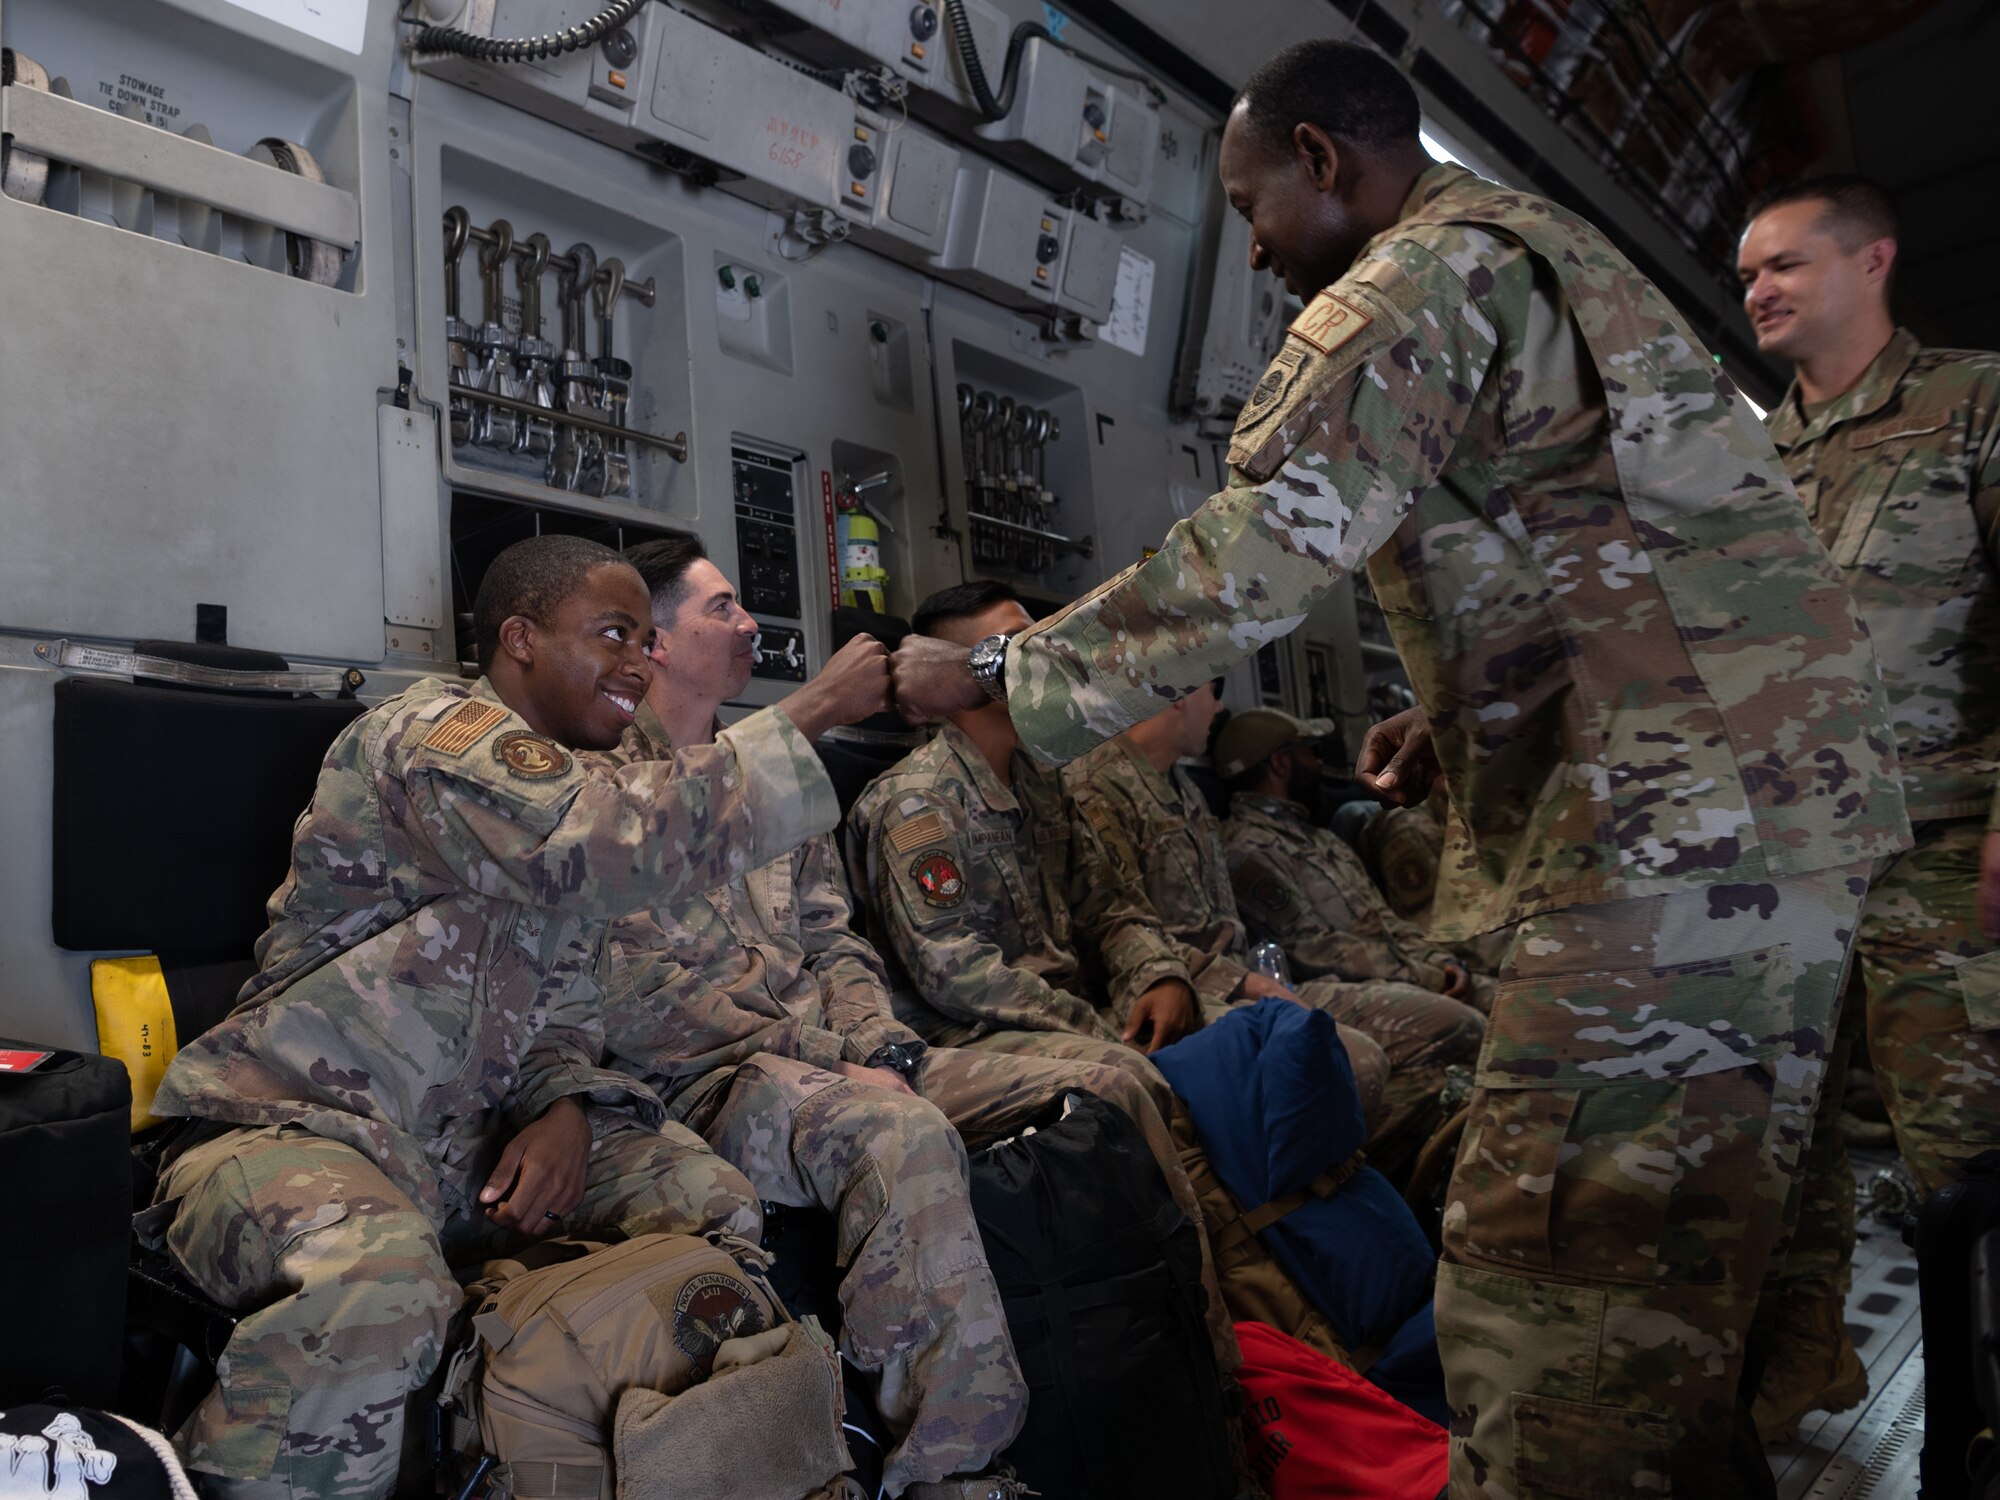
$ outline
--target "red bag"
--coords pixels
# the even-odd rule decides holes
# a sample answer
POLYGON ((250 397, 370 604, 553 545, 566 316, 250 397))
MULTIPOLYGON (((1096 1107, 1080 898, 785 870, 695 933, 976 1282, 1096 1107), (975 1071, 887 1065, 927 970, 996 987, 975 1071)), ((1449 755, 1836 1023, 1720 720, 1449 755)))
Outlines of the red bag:
POLYGON ((1270 1326, 1246 1321, 1235 1325, 1243 1360, 1238 1376, 1246 1396, 1245 1437, 1250 1462, 1272 1500, 1436 1500, 1447 1484, 1447 1433, 1357 1374, 1270 1326))

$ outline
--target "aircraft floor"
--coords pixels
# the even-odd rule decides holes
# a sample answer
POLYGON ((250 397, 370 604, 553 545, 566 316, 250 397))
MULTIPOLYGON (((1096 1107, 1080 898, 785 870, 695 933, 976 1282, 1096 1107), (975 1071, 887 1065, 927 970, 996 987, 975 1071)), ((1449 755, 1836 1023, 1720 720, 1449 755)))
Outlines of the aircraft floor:
MULTIPOLYGON (((1848 1328, 1869 1375, 1870 1395, 1855 1409, 1841 1414, 1813 1413, 1802 1424, 1798 1442, 1768 1451, 1781 1500, 1899 1500, 1917 1495, 1924 1422, 1924 1370, 1915 1255, 1903 1243, 1897 1230, 1876 1221, 1864 1209, 1859 1218, 1853 1284, 1847 1307, 1848 1328)), ((1865 1181, 1894 1160, 1890 1152, 1853 1152, 1857 1182, 1865 1181)))

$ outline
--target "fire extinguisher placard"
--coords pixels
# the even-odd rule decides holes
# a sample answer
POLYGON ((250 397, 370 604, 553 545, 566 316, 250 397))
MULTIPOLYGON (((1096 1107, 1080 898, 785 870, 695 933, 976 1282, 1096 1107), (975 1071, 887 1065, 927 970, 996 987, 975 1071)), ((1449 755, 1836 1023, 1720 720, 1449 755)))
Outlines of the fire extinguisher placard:
POLYGON ((837 608, 841 601, 840 567, 836 537, 835 507, 830 471, 823 470, 821 474, 823 500, 827 563, 829 572, 830 605, 837 608))

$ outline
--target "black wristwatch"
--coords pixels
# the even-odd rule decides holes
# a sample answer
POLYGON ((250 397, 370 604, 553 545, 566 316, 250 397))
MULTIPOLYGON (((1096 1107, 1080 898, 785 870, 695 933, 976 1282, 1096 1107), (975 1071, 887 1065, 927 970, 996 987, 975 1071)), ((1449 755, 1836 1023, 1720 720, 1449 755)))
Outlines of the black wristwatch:
POLYGON ((872 1068, 885 1068, 895 1072, 907 1082, 913 1081, 926 1051, 926 1044, 918 1039, 882 1045, 870 1054, 863 1065, 872 1068))
POLYGON ((1002 701, 1006 694, 1004 676, 1007 648, 1011 637, 1006 634, 993 634, 982 639, 972 647, 968 661, 970 672, 991 700, 1002 701))

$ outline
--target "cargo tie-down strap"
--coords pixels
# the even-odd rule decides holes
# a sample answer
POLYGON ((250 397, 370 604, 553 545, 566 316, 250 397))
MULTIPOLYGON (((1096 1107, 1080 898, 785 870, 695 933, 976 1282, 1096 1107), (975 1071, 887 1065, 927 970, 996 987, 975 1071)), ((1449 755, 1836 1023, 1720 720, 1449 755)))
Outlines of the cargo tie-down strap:
POLYGON ((1234 1245, 1259 1233, 1309 1201, 1330 1197, 1365 1165, 1364 1152, 1357 1151, 1337 1167, 1314 1178, 1303 1190, 1281 1196, 1248 1211, 1224 1227, 1214 1238, 1213 1251, 1218 1255, 1234 1245))
POLYGON ((35 656, 55 667, 91 674, 138 678, 168 682, 183 686, 231 691, 352 694, 366 681, 359 669, 331 667, 264 671, 230 669, 182 662, 143 653, 86 645, 62 639, 35 644, 35 656))

